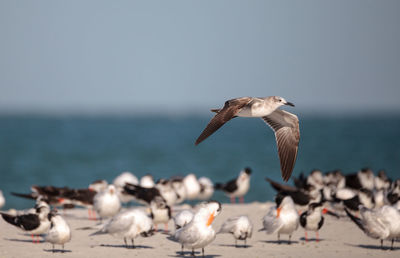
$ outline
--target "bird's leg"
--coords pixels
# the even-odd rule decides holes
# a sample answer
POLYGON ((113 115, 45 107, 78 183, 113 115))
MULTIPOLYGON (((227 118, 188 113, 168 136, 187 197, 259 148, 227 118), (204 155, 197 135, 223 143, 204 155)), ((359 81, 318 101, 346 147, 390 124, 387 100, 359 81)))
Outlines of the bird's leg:
POLYGON ((34 239, 34 235, 32 234, 31 233, 32 243, 35 243, 34 239))
POLYGON ((40 243, 40 236, 38 235, 36 235, 37 241, 37 243, 40 243))
POLYGON ((169 231, 168 228, 168 223, 165 223, 164 226, 164 233, 167 233, 169 231))
POLYGON ((393 247, 394 241, 394 237, 391 242, 391 249, 389 250, 394 250, 393 247))
POLYGON ((383 239, 379 240, 381 241, 381 248, 383 251, 383 239))
POLYGON ((289 235, 289 241, 288 243, 290 246, 291 242, 291 235, 289 235))
POLYGON ((62 244, 62 253, 66 252, 64 250, 64 244, 62 244))
POLYGON ((97 220, 96 215, 96 211, 94 209, 90 209, 92 210, 93 220, 97 220))
POLYGON ((305 229, 305 242, 308 242, 307 231, 305 229))
POLYGON ((154 227, 155 232, 157 232, 157 225, 159 224, 155 224, 154 227))
POLYGON ((237 249, 237 239, 235 239, 235 246, 237 249))
POLYGON ((125 247, 128 248, 127 241, 125 237, 124 238, 125 247))
POLYGON ((244 202, 244 197, 242 196, 238 198, 240 199, 239 200, 242 205, 244 202))
POLYGON ((282 243, 280 241, 280 234, 278 232, 278 244, 282 243))
POLYGON ((91 220, 91 211, 88 207, 88 219, 91 220))
POLYGON ((247 248, 247 238, 245 238, 244 241, 245 244, 244 247, 247 248))
POLYGON ((316 233, 316 242, 319 242, 319 234, 317 230, 316 233))
POLYGON ((202 249, 202 257, 204 257, 204 246, 202 249))
POLYGON ((183 257, 184 254, 184 250, 183 252, 184 248, 183 243, 181 246, 181 254, 183 257))
POLYGON ((194 258, 195 256, 194 249, 192 247, 192 253, 191 253, 194 258))
POLYGON ((52 245, 52 249, 53 247, 52 251, 54 254, 55 250, 55 247, 53 243, 52 245))
POLYGON ((133 250, 135 248, 134 244, 134 240, 135 239, 131 238, 131 242, 133 250))

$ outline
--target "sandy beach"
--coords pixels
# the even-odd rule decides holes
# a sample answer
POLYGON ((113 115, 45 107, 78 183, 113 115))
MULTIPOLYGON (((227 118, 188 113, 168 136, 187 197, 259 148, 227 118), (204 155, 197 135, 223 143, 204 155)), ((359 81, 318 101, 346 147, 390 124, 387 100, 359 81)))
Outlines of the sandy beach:
MULTIPOLYGON (((390 241, 384 241, 385 251, 380 250, 380 241, 366 237, 348 218, 338 219, 325 215, 325 223, 320 232, 320 242, 315 242, 315 234, 310 231, 308 235, 311 240, 306 243, 304 239, 304 231, 301 227, 292 235, 292 245, 287 244, 288 235, 281 235, 282 244, 277 244, 277 235, 268 235, 264 232, 258 232, 262 227, 262 219, 271 203, 259 203, 255 202, 248 204, 223 204, 222 212, 215 220, 213 224, 214 229, 218 230, 224 221, 229 217, 240 215, 248 215, 254 225, 253 237, 247 241, 248 248, 234 248, 234 238, 229 234, 218 234, 214 242, 205 248, 205 257, 336 257, 399 257, 400 243, 395 241, 395 247, 393 251, 388 250, 390 246, 390 241)), ((64 215, 72 230, 72 240, 65 245, 65 253, 60 252, 52 253, 52 247, 50 243, 33 244, 29 235, 25 235, 22 231, 8 224, 4 220, 0 220, 0 257, 100 257, 181 257, 179 244, 171 240, 169 235, 160 230, 150 238, 139 237, 135 239, 136 249, 126 249, 122 239, 115 238, 109 235, 89 236, 96 229, 79 229, 83 227, 94 227, 98 221, 87 220, 87 210, 83 209, 67 210, 64 215)), ((187 206, 179 206, 174 208, 174 213, 178 211, 187 206)), ((173 230, 174 226, 172 219, 169 223, 169 229, 173 230)), ((201 256, 201 250, 196 250, 196 256, 201 256)), ((190 252, 186 249, 185 256, 190 257, 190 252)), ((159 225, 158 229, 163 229, 164 225, 159 225)), ((56 246, 58 251, 61 246, 56 246)), ((242 244, 242 240, 237 243, 242 244)))

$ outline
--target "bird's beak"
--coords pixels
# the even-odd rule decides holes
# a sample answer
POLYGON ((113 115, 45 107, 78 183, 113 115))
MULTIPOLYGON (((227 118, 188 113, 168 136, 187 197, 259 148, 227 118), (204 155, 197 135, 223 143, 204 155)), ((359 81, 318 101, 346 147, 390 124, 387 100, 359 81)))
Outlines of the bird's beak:
POLYGON ((279 207, 277 209, 277 216, 275 217, 279 218, 281 209, 283 208, 279 207))
POLYGON ((325 207, 322 211, 323 215, 324 214, 328 213, 328 211, 325 207))
POLYGON ((211 213, 209 216, 208 220, 207 221, 206 225, 209 226, 211 225, 214 219, 215 218, 214 213, 211 213))
POLYGON ((294 104, 290 102, 287 102, 284 104, 290 106, 295 107, 295 105, 294 104))

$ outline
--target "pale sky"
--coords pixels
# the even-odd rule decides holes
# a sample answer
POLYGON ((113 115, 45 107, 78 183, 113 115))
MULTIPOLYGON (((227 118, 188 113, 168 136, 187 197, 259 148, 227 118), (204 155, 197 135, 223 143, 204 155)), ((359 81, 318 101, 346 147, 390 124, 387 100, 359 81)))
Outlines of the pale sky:
POLYGON ((389 110, 400 114, 400 1, 375 0, 293 1, 235 1, 221 0, 199 1, 148 1, 82 1, 26 1, 0 0, 0 112, 91 113, 141 113, 152 112, 173 113, 202 112, 223 105, 224 101, 233 97, 279 95, 296 104, 298 110, 336 113, 389 110))

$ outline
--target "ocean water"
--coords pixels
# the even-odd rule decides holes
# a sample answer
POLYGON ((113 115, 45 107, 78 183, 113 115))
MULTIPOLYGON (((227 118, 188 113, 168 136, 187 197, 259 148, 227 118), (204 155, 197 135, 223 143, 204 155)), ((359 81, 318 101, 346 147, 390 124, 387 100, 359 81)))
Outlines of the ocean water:
MULTIPOLYGON (((50 185, 83 188, 94 180, 103 179, 110 181, 123 171, 130 171, 139 177, 151 172, 155 179, 192 173, 210 178, 215 182, 225 181, 236 177, 240 170, 247 166, 252 167, 251 189, 245 198, 245 202, 273 200, 274 192, 264 179, 266 176, 282 183, 274 135, 272 131, 259 119, 234 119, 198 146, 194 146, 194 142, 208 122, 211 116, 184 117, 154 116, 147 117, 113 116, 20 116, 2 115, 0 120, 0 188, 6 196, 6 208, 26 208, 32 206, 31 201, 11 196, 10 191, 29 193, 31 184, 50 185)), ((297 175, 301 172, 307 173, 316 168, 326 171, 340 168, 345 173, 352 173, 364 167, 370 167, 376 172, 380 169, 385 169, 391 178, 400 178, 400 116, 383 117, 385 118, 360 116, 323 118, 316 116, 300 117, 301 138, 298 156, 293 175, 297 175)), ((230 201, 221 193, 217 191, 212 198, 224 202, 230 201)))

